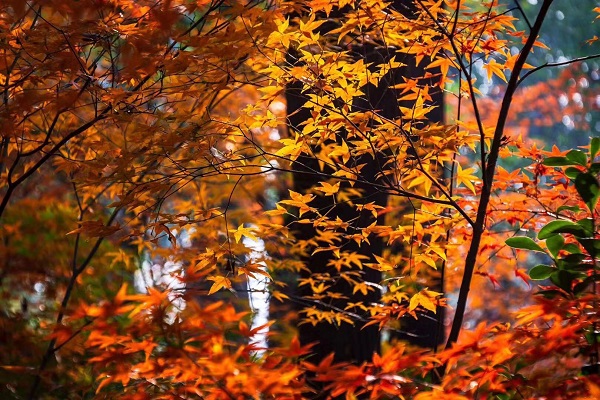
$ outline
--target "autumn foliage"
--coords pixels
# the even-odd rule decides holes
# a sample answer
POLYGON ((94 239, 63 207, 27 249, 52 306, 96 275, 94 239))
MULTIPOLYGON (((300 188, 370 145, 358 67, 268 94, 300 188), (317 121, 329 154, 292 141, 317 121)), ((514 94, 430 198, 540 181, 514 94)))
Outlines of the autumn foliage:
POLYGON ((96 0, 6 0, 0 6, 0 397, 20 399, 115 398, 123 399, 402 398, 410 399, 533 398, 591 399, 600 397, 599 260, 600 139, 589 133, 572 149, 562 149, 533 135, 532 127, 551 127, 558 122, 586 132, 593 131, 585 110, 597 108, 600 92, 590 79, 573 68, 579 60, 565 61, 557 79, 525 86, 533 73, 559 65, 529 65, 528 54, 548 49, 538 36, 553 0, 540 1, 536 17, 523 32, 514 26, 524 16, 518 2, 441 0, 369 1, 96 0), (383 337, 381 351, 360 362, 341 353, 315 358, 317 343, 305 343, 299 325, 329 332, 359 332, 376 327, 383 337), (422 349, 396 336, 409 321, 428 318, 446 326, 437 346, 422 349), (297 94, 298 109, 285 111, 290 94, 297 94), (492 94, 481 94, 478 79, 490 83, 492 94), (382 252, 362 252, 378 240, 382 252), (325 260, 323 269, 311 264, 311 256, 325 260), (431 116, 445 106, 445 121, 431 116), (309 184, 300 191, 293 190, 299 179, 309 184), (385 89, 385 105, 373 96, 385 89), (449 317, 435 319, 442 308, 449 317))

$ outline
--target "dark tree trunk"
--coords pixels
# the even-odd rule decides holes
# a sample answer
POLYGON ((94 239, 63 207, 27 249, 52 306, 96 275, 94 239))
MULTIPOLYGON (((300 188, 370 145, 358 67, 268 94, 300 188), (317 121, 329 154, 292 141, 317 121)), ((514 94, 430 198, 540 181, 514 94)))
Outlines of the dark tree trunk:
MULTIPOLYGON (((315 325, 305 324, 298 326, 301 344, 316 343, 309 361, 316 364, 333 352, 336 362, 362 363, 371 359, 373 353, 380 351, 380 333, 376 325, 362 329, 369 316, 365 315, 360 319, 355 319, 354 326, 344 322, 339 326, 322 323, 315 325)), ((394 84, 403 82, 402 77, 418 77, 424 73, 423 68, 415 68, 411 56, 397 54, 394 49, 361 46, 353 48, 356 59, 363 58, 366 63, 385 63, 393 56, 409 66, 391 71, 377 86, 369 85, 363 89, 364 98, 354 103, 355 110, 376 110, 385 117, 392 119, 399 116, 399 111, 396 91, 389 88, 394 84)), ((439 315, 431 314, 415 320, 407 317, 402 329, 411 334, 397 336, 419 346, 431 347, 443 341, 443 328, 440 323, 439 315)), ((330 196, 317 198, 309 204, 332 218, 339 217, 345 221, 356 220, 356 227, 366 227, 375 220, 369 212, 359 213, 356 208, 345 204, 334 204, 330 196)), ((333 307, 343 310, 348 302, 377 303, 380 299, 381 293, 377 290, 364 295, 359 292, 353 293, 352 286, 340 279, 330 290, 344 294, 348 299, 325 304, 300 300, 299 308, 314 306, 330 312, 333 307)), ((317 159, 303 154, 293 165, 294 192, 305 193, 325 178, 314 173, 320 170, 317 159)), ((301 124, 311 117, 310 110, 301 107, 308 99, 302 92, 302 83, 288 85, 286 96, 290 134, 301 131, 301 124)), ((354 185, 365 193, 362 202, 367 203, 371 202, 384 207, 387 203, 387 196, 367 182, 376 182, 381 163, 368 156, 353 162, 367 164, 361 172, 361 179, 366 183, 354 185)), ((302 272, 300 278, 309 278, 312 274, 331 272, 327 264, 332 256, 332 252, 320 252, 311 256, 309 251, 302 260, 310 271, 302 272)), ((354 251, 375 261, 373 255, 381 255, 384 245, 381 239, 369 237, 370 245, 364 242, 359 246, 354 242, 344 244, 344 251, 354 251)), ((300 240, 309 240, 317 233, 311 224, 296 224, 294 228, 294 236, 300 240)), ((363 281, 378 285, 382 278, 380 272, 364 267, 361 271, 363 281)), ((429 115, 437 121, 442 121, 442 94, 433 94, 434 100, 438 108, 429 115)), ((394 7, 408 14, 412 13, 409 0, 395 0, 394 7)), ((312 294, 310 287, 302 286, 298 288, 298 298, 303 298, 312 294)), ((293 64, 297 60, 291 51, 287 60, 293 64)), ((428 285, 432 290, 441 290, 441 280, 439 285, 428 285)), ((342 138, 346 135, 342 130, 338 136, 342 138)))
MULTIPOLYGON (((331 353, 335 353, 335 361, 344 361, 358 363, 370 360, 374 352, 378 352, 380 348, 380 334, 377 326, 362 327, 368 319, 368 315, 363 315, 361 320, 354 320, 354 326, 344 322, 339 326, 322 323, 315 326, 304 324, 299 327, 300 339, 303 344, 318 342, 314 349, 311 361, 318 362, 331 353)), ((344 204, 333 204, 332 197, 316 197, 310 205, 319 209, 333 219, 338 217, 344 221, 355 221, 352 225, 358 228, 368 226, 375 220, 369 211, 358 212, 355 206, 344 204)), ((368 163, 361 171, 361 180, 366 183, 355 183, 354 188, 361 190, 364 195, 362 199, 353 200, 355 204, 373 202, 384 207, 387 203, 387 195, 374 188, 369 182, 377 183, 377 175, 380 171, 379 163, 368 157, 351 160, 357 164, 368 163)), ((379 109, 384 116, 392 118, 398 115, 394 94, 384 86, 377 87, 371 86, 364 89, 366 95, 363 101, 354 102, 356 109, 379 109)), ((293 165, 294 175, 293 191, 305 193, 325 178, 313 175, 315 171, 320 171, 317 159, 303 154, 293 165)), ((301 92, 301 85, 289 85, 286 95, 289 125, 292 132, 304 121, 310 118, 310 111, 301 107, 307 99, 301 92)), ((379 301, 381 294, 379 290, 371 291, 365 296, 359 292, 353 294, 353 287, 343 280, 339 280, 330 290, 343 294, 348 300, 334 302, 330 305, 343 310, 349 302, 375 303, 379 301)), ((375 237, 369 237, 369 244, 363 241, 359 247, 354 241, 343 244, 343 251, 355 252, 368 257, 375 263, 374 254, 381 255, 383 248, 383 241, 375 237)), ((301 278, 308 278, 311 274, 333 272, 327 265, 332 252, 320 252, 310 256, 306 256, 303 260, 310 271, 303 272, 301 278)), ((301 224, 293 231, 298 240, 310 240, 316 233, 311 224, 301 224)), ((381 280, 381 272, 364 267, 361 271, 363 281, 378 285, 381 280)), ((360 48, 361 53, 356 52, 356 57, 365 57, 367 62, 383 61, 383 56, 378 52, 371 49, 360 48)), ((297 295, 304 297, 311 294, 310 288, 301 287, 297 295)), ((322 304, 309 304, 302 305, 314 305, 329 312, 332 308, 322 304)), ((339 137, 345 137, 345 132, 339 132, 339 137)), ((350 234, 354 233, 350 227, 350 234)))

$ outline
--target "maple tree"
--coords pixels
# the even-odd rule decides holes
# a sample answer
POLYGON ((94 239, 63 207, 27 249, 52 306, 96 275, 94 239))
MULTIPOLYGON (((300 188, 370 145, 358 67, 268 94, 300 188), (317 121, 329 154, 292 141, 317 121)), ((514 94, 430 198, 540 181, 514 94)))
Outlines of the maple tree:
POLYGON ((547 49, 538 37, 553 1, 543 0, 526 32, 515 29, 515 19, 525 16, 520 5, 455 0, 373 1, 88 0, 76 2, 11 0, 0 4, 0 67, 2 139, 0 144, 1 334, 5 349, 0 356, 0 394, 10 398, 314 398, 318 397, 442 399, 536 397, 595 398, 600 391, 598 317, 598 137, 571 151, 536 147, 510 120, 513 104, 525 113, 540 94, 522 85, 529 75, 549 66, 528 65, 530 52, 547 49), (498 284, 500 279, 542 280, 545 284, 526 306, 515 305, 514 321, 491 321, 468 330, 463 323, 467 306, 481 310, 469 290, 498 284), (405 332, 407 321, 432 319, 437 330, 454 292, 457 300, 445 348, 416 348, 399 339, 380 344, 379 332, 405 332), (245 294, 271 298, 271 322, 257 322, 255 306, 246 304, 245 294), (497 99, 484 98, 477 87, 475 69, 500 82, 497 99), (440 119, 442 93, 456 106, 445 122, 440 119), (518 156, 524 164, 510 171, 497 164, 518 156), (531 251, 543 254, 538 265, 527 271, 531 251))

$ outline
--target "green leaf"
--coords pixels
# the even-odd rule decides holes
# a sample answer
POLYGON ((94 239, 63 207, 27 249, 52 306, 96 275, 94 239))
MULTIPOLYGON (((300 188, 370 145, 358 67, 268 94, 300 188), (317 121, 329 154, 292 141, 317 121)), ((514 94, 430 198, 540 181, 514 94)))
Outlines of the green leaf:
POLYGON ((598 333, 593 330, 590 330, 586 332, 585 331, 584 336, 588 344, 592 345, 596 343, 600 343, 600 333, 598 333))
POLYGON ((577 245, 573 243, 569 243, 564 246, 563 249, 564 250, 570 253, 575 254, 581 254, 581 249, 577 245))
POLYGON ((571 288, 573 280, 577 278, 575 274, 565 270, 558 270, 550 275, 550 280, 558 287, 568 292, 572 292, 571 288))
POLYGON ((587 236, 593 236, 594 232, 594 220, 591 218, 585 218, 578 221, 577 220, 577 224, 581 226, 586 230, 587 236))
POLYGON ((557 235, 550 236, 546 241, 546 245, 552 256, 556 258, 558 255, 559 251, 563 248, 564 244, 565 241, 563 236, 557 234, 557 235))
POLYGON ((561 211, 566 210, 574 212, 578 212, 581 211, 580 207, 578 206, 560 206, 556 211, 556 213, 560 213, 561 211))
POLYGON ((565 157, 549 157, 545 159, 544 158, 543 165, 550 166, 565 166, 573 165, 577 164, 569 160, 565 157))
POLYGON ((552 221, 543 227, 538 234, 538 239, 542 240, 546 239, 555 234, 560 233, 569 233, 579 237, 586 237, 587 235, 586 230, 582 227, 574 222, 563 220, 555 220, 557 221, 552 221))
POLYGON ((600 162, 596 162, 592 163, 588 170, 588 172, 592 174, 596 174, 600 172, 600 162))
POLYGON ((579 273, 581 278, 585 277, 588 271, 589 271, 594 268, 591 264, 587 263, 581 263, 581 264, 568 268, 569 272, 579 273))
MULTIPOLYGON (((530 366, 530 363, 522 359, 518 359, 517 358, 516 363, 514 366, 514 371, 517 372, 525 368, 530 366)), ((518 377, 526 379, 524 376, 518 373, 515 373, 515 377, 518 377)))
POLYGON ((579 194, 587 205, 589 210, 593 212, 600 196, 600 185, 597 180, 592 174, 588 173, 580 173, 575 180, 575 186, 579 194))
POLYGON ((582 239, 578 239, 578 241, 584 248, 593 259, 597 258, 600 253, 600 240, 591 238, 580 238, 582 239))
POLYGON ((541 252, 545 252, 539 245, 530 238, 523 236, 514 237, 507 239, 505 243, 509 246, 513 248, 530 250, 535 251, 541 252))
POLYGON ((565 171, 565 175, 571 179, 574 180, 576 179, 578 175, 582 173, 583 172, 579 169, 575 167, 568 167, 565 171))
POLYGON ((582 281, 576 284, 573 289, 576 294, 579 294, 583 292, 589 287, 591 283, 595 282, 600 281, 600 275, 595 274, 597 275, 592 275, 587 277, 582 281))
POLYGON ((592 160, 595 158, 598 153, 598 152, 600 149, 600 137, 595 137, 591 139, 590 148, 590 155, 592 160))
POLYGON ((587 156, 583 151, 574 149, 570 151, 566 154, 566 159, 576 164, 583 166, 587 166, 587 156))
POLYGON ((532 280, 543 280, 548 279, 551 275, 552 273, 556 271, 556 269, 550 266, 542 264, 540 264, 532 268, 529 272, 529 276, 530 276, 532 280))
POLYGON ((578 266, 586 259, 586 255, 579 253, 575 254, 570 254, 556 261, 560 269, 564 269, 571 270, 578 266))

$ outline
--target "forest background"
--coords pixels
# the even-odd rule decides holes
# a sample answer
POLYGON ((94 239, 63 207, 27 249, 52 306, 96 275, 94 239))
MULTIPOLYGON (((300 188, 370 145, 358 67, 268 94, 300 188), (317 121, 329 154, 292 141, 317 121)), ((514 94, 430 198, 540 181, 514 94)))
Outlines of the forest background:
POLYGON ((600 124, 599 4, 595 1, 459 1, 455 0, 337 1, 118 0, 32 1, 11 0, 0 3, 0 66, 1 106, 0 180, 0 397, 17 399, 96 398, 166 399, 311 398, 410 398, 421 399, 599 398, 598 223, 600 124))

